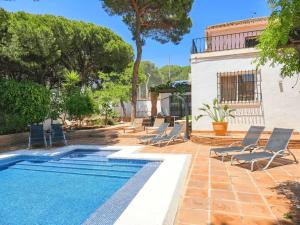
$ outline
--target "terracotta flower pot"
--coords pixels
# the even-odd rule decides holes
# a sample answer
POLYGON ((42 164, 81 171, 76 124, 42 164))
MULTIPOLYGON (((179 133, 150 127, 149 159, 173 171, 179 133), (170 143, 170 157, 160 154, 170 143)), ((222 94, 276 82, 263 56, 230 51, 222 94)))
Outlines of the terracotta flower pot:
POLYGON ((228 124, 227 122, 212 122, 214 132, 216 136, 225 136, 227 134, 227 130, 228 124))

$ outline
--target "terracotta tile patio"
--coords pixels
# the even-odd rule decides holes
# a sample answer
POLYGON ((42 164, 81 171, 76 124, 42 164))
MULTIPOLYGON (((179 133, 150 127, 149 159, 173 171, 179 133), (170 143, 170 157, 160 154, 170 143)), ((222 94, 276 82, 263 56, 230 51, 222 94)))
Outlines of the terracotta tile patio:
MULTIPOLYGON (((238 166, 231 166, 229 161, 222 163, 217 157, 209 158, 208 150, 210 146, 198 144, 190 142, 179 143, 163 147, 149 146, 145 146, 143 152, 169 153, 183 153, 192 154, 193 158, 192 163, 177 215, 175 225, 199 225, 203 224, 222 225, 250 225, 254 224, 261 225, 271 225, 296 224, 300 224, 299 219, 300 214, 296 204, 300 205, 300 165, 292 163, 290 160, 277 160, 273 167, 265 171, 260 171, 250 172, 248 165, 238 166), (293 216, 293 219, 288 219, 289 216, 293 216)), ((134 135, 128 134, 118 139, 115 144, 120 145, 137 145, 138 142, 134 135)), ((86 143, 101 144, 101 139, 89 138, 84 140, 76 140, 75 143, 86 143)), ((295 156, 300 159, 300 150, 294 149, 295 156)))
MULTIPOLYGON (((143 152, 168 153, 183 153, 192 154, 193 158, 189 173, 176 218, 175 225, 199 225, 203 224, 222 225, 250 225, 254 224, 259 225, 271 225, 300 224, 300 165, 292 163, 292 161, 287 159, 277 160, 273 167, 265 171, 258 170, 254 172, 250 172, 248 165, 238 166, 231 166, 229 161, 223 162, 219 159, 215 157, 209 158, 208 150, 211 147, 190 142, 173 144, 165 147, 145 146, 143 152)), ((120 137, 112 138, 99 137, 77 138, 74 140, 70 140, 70 144, 100 144, 123 145, 138 145, 137 139, 133 137, 129 138, 121 135, 120 137)), ((298 159, 300 159, 300 149, 292 150, 298 159)))

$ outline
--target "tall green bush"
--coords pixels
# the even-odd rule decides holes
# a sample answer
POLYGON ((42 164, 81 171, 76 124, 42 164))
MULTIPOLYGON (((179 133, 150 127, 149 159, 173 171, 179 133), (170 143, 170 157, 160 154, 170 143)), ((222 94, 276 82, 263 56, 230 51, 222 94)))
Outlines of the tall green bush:
POLYGON ((20 82, 13 80, 0 80, 0 134, 16 132, 22 131, 26 129, 29 124, 42 122, 49 114, 50 96, 50 91, 45 87, 35 83, 28 81, 24 81, 20 82))
POLYGON ((93 100, 89 94, 87 93, 83 93, 79 90, 74 90, 66 94, 65 99, 65 108, 67 113, 71 119, 74 119, 82 121, 84 117, 91 115, 94 111, 94 107, 93 100))

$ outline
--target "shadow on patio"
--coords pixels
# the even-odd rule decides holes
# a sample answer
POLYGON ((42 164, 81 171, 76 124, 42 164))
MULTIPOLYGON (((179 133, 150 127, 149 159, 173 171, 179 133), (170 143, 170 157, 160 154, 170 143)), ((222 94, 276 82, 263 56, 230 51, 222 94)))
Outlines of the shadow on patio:
POLYGON ((287 181, 281 183, 272 189, 276 190, 277 194, 283 197, 289 201, 290 202, 289 211, 289 212, 283 215, 286 219, 290 220, 295 224, 300 224, 300 183, 295 181, 287 181))

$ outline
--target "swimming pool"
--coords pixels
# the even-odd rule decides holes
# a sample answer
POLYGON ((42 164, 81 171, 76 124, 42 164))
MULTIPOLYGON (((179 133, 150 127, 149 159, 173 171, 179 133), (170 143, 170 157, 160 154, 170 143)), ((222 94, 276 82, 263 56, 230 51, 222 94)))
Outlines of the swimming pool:
POLYGON ((0 191, 1 195, 0 204, 0 225, 69 225, 92 224, 100 224, 109 225, 113 224, 148 179, 160 165, 160 161, 111 159, 106 157, 116 151, 105 151, 89 149, 77 149, 58 157, 50 159, 44 159, 36 157, 32 157, 26 160, 17 160, 9 165, 0 167, 0 191))

